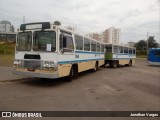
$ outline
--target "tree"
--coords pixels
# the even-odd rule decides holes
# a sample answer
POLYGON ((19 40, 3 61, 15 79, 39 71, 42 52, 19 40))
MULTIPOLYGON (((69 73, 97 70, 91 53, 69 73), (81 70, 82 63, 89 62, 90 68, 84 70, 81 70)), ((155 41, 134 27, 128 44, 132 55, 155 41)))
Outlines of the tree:
POLYGON ((54 25, 56 25, 60 26, 61 24, 61 22, 57 21, 56 22, 55 20, 54 25))
POLYGON ((154 36, 149 36, 148 43, 148 48, 155 48, 159 47, 159 45, 156 41, 155 39, 154 41, 154 36))
POLYGON ((146 41, 142 40, 141 40, 134 45, 135 46, 137 50, 146 50, 147 46, 147 45, 146 41))

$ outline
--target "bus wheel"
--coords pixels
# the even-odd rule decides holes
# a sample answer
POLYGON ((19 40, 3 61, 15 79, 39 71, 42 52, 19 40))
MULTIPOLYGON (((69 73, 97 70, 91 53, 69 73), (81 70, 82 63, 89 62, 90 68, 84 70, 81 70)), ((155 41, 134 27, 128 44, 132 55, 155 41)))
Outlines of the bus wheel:
POLYGON ((73 78, 74 74, 73 66, 72 68, 71 66, 70 74, 66 77, 66 81, 69 82, 71 82, 73 78))
POLYGON ((126 64, 127 67, 131 67, 132 65, 132 61, 130 59, 129 64, 126 64))
POLYGON ((69 82, 71 82, 73 78, 74 79, 77 79, 78 77, 78 67, 75 65, 74 64, 71 68, 69 76, 66 77, 66 81, 69 82))
POLYGON ((74 64, 76 65, 73 65, 72 69, 73 67, 73 78, 76 79, 78 78, 78 65, 74 64))
POLYGON ((96 72, 98 69, 98 64, 97 61, 93 69, 91 70, 94 72, 96 72))
POLYGON ((118 62, 116 61, 112 61, 111 67, 114 68, 118 67, 118 62))

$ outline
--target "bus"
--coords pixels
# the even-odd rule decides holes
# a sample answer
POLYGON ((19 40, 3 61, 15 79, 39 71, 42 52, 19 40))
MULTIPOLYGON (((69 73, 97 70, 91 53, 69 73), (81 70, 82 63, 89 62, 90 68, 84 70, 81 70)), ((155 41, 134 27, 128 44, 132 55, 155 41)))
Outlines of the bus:
POLYGON ((109 64, 110 67, 115 68, 119 66, 120 65, 131 66, 133 66, 131 65, 135 63, 136 53, 136 48, 132 47, 125 46, 121 45, 113 44, 106 43, 105 46, 105 65, 109 64))
POLYGON ((158 65, 159 67, 160 63, 160 48, 150 48, 149 51, 148 57, 148 61, 150 65, 158 65))
POLYGON ((22 24, 20 25, 20 29, 17 34, 15 53, 14 66, 13 74, 33 77, 42 78, 51 78, 51 79, 55 78, 66 77, 69 82, 73 79, 71 78, 77 78, 80 72, 92 69, 93 71, 97 71, 100 66, 104 65, 104 44, 95 40, 75 33, 60 26, 57 26, 49 22, 38 22, 36 23, 32 23, 22 24))

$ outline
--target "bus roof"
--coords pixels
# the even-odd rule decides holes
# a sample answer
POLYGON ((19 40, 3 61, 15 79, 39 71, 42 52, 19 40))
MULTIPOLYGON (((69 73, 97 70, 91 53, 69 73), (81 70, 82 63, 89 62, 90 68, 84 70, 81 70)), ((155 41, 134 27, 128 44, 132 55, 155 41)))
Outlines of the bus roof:
POLYGON ((155 50, 160 50, 160 48, 150 48, 148 49, 155 50))

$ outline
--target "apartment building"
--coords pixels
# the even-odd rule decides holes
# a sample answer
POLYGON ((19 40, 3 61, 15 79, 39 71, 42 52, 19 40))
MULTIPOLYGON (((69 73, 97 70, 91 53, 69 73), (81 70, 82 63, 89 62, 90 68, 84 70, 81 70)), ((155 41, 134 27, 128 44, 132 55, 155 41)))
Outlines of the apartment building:
POLYGON ((119 44, 120 43, 121 33, 121 29, 113 27, 111 27, 107 29, 103 32, 103 42, 108 43, 114 43, 119 44))
POLYGON ((91 33, 90 33, 86 35, 86 36, 91 38, 102 42, 103 41, 103 37, 102 34, 94 33, 95 32, 91 33))
POLYGON ((103 32, 99 34, 100 33, 93 33, 95 32, 87 34, 86 36, 94 39, 105 43, 111 43, 120 44, 121 34, 121 29, 113 27, 111 27, 107 29, 103 32))

